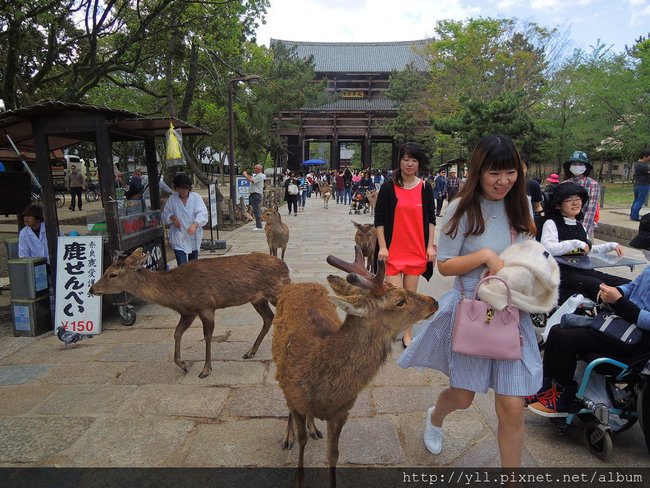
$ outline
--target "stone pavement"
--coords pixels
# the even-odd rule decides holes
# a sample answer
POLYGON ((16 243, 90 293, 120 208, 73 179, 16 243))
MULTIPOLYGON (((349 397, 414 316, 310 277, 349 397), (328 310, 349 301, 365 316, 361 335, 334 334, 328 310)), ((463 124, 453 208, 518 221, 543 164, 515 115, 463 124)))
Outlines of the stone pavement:
MULTIPOLYGON (((195 323, 183 336, 182 357, 192 364, 187 375, 173 363, 173 333, 178 314, 154 304, 136 303, 137 322, 129 328, 121 325, 114 310, 105 306, 103 334, 65 349, 56 337, 48 334, 34 338, 0 337, 0 467, 266 467, 295 466, 298 449, 283 451, 281 447, 286 425, 286 405, 274 376, 270 332, 252 360, 241 359, 260 330, 261 319, 250 305, 217 311, 213 353, 213 371, 206 379, 197 378, 203 363, 204 347, 200 323, 195 323)), ((341 434, 339 466, 497 467, 499 463, 493 394, 478 395, 470 409, 452 414, 445 423, 446 438, 443 453, 435 457, 425 450, 422 440, 424 413, 447 383, 445 376, 433 371, 402 370, 394 364, 402 349, 396 340, 391 357, 370 385, 361 393, 341 434)), ((303 214, 283 217, 291 232, 286 258, 294 281, 323 281, 328 274, 342 273, 326 264, 325 257, 331 252, 345 259, 353 259, 353 220, 361 223, 372 222, 370 215, 348 215, 349 206, 330 203, 329 211, 322 208, 321 200, 311 197, 303 214)), ((581 428, 572 428, 564 438, 557 435, 555 426, 548 420, 526 412, 525 467, 606 467, 581 445, 581 428)), ((615 436, 613 467, 650 467, 650 461, 639 426, 615 436)), ((219 236, 232 246, 231 253, 268 252, 264 233, 252 232, 250 224, 219 236)), ((326 440, 309 440, 306 450, 306 466, 326 466, 326 440)), ((450 287, 452 280, 436 274, 428 283, 421 280, 420 291, 438 298, 450 287)), ((634 231, 638 225, 626 219, 626 211, 604 211, 602 219, 634 231)), ((620 269, 616 272, 633 278, 642 268, 620 269)), ((627 255, 642 258, 641 252, 626 248, 627 255)), ((201 259, 215 256, 203 250, 201 259)), ((317 422, 325 433, 325 423, 317 422)))

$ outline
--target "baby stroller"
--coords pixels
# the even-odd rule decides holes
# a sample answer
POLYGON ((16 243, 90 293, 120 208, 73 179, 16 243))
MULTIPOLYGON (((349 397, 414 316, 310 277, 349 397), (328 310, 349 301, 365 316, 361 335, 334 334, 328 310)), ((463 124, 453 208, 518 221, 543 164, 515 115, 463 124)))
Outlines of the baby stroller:
POLYGON ((366 204, 366 196, 365 198, 366 188, 357 188, 353 194, 350 204, 349 214, 355 213, 356 214, 360 214, 363 209, 363 213, 367 213, 366 204))

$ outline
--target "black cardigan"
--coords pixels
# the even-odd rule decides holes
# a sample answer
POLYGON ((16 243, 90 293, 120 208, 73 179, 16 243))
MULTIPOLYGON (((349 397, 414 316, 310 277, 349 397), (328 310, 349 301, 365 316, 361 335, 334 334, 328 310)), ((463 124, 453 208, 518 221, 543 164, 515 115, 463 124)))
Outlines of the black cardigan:
MULTIPOLYGON (((393 225, 395 216, 395 210, 398 200, 395 193, 394 182, 390 180, 381 185, 375 208, 374 227, 383 226, 387 248, 390 249, 390 244, 392 240, 393 225)), ((432 186, 423 180, 422 188, 423 230, 424 234, 425 248, 429 245, 429 224, 436 225, 435 205, 432 186)), ((426 271, 421 275, 428 281, 433 274, 433 263, 428 261, 426 271)), ((379 250, 379 245, 377 245, 375 251, 375 260, 376 262, 379 250)))

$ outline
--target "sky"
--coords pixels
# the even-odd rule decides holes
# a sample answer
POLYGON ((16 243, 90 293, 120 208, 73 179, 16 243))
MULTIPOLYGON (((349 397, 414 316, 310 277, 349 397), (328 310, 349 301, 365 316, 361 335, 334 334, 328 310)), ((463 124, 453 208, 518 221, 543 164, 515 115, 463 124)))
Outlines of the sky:
POLYGON ((548 28, 559 27, 570 38, 570 47, 588 50, 599 42, 612 47, 613 52, 622 52, 626 45, 631 46, 639 36, 650 34, 650 0, 398 0, 270 0, 271 5, 267 12, 266 24, 260 26, 257 32, 257 42, 268 46, 270 38, 297 41, 332 42, 363 42, 404 41, 428 38, 434 36, 436 22, 445 19, 460 20, 472 17, 514 18, 524 21, 531 21, 548 28))

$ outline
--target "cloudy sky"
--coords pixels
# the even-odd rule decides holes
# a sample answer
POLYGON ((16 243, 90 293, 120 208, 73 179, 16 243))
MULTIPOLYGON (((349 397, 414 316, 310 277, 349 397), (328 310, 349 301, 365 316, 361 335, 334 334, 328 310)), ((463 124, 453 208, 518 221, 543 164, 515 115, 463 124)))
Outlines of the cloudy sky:
POLYGON ((650 0, 299 0, 270 0, 271 6, 267 14, 267 23, 258 29, 257 42, 268 46, 269 38, 300 41, 343 42, 393 41, 422 39, 433 35, 436 22, 442 19, 460 20, 471 17, 517 18, 523 21, 532 21, 547 27, 558 27, 567 32, 575 47, 588 48, 599 40, 606 45, 612 45, 614 51, 619 52, 641 35, 647 35, 650 31, 650 0))

